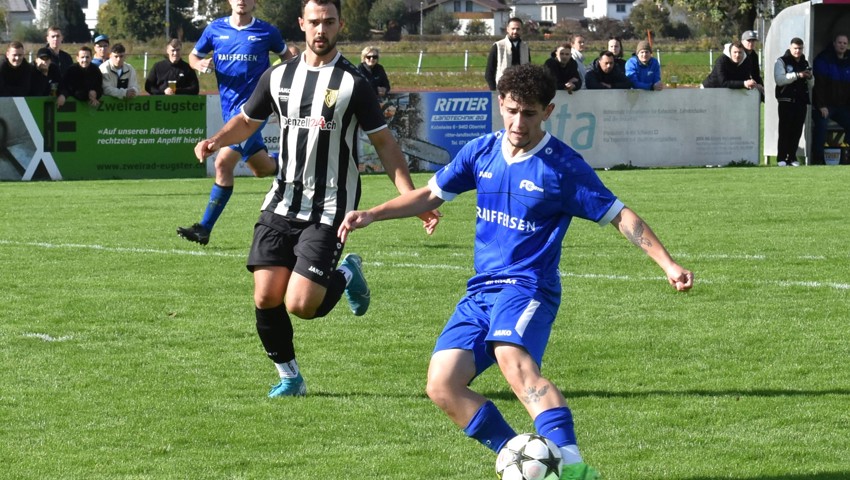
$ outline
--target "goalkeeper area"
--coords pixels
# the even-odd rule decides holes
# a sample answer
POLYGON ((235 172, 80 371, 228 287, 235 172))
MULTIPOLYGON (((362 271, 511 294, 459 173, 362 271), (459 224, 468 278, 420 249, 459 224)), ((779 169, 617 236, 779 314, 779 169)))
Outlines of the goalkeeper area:
MULTIPOLYGON (((440 208, 444 215, 435 235, 425 235, 417 218, 383 222, 353 233, 344 252, 360 254, 373 296, 368 314, 355 318, 343 302, 323 320, 293 320, 299 364, 310 387, 306 398, 268 399, 265 394, 278 379, 256 336, 251 277, 244 265, 268 179, 241 178, 207 248, 188 244, 173 232, 207 198, 211 179, 32 182, 0 183, 0 439, 3 478, 170 479, 493 479, 494 454, 466 436, 424 396, 426 371, 433 344, 471 277, 476 195, 469 191, 440 208)), ((692 292, 675 293, 654 263, 611 227, 575 219, 565 240, 561 265, 563 298, 542 371, 562 389, 574 414, 581 453, 605 478, 637 480, 705 480, 723 478, 759 480, 850 479, 848 307, 850 303, 850 228, 847 211, 850 169, 839 167, 771 168, 617 169, 598 173, 607 186, 649 223, 680 264, 696 273, 692 292)), ((472 387, 493 399, 517 432, 533 432, 532 421, 494 368, 476 380, 472 387)), ((396 195, 386 175, 364 175, 361 207, 372 206, 396 195)), ((415 185, 424 186, 431 174, 415 174, 415 185)))

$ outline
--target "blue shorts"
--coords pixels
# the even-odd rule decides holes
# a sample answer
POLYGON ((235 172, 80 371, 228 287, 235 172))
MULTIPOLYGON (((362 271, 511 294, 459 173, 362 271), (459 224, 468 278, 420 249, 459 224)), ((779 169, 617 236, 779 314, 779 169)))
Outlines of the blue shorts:
POLYGON ((521 288, 514 286, 508 286, 503 288, 467 295, 461 299, 452 315, 437 340, 434 352, 450 349, 460 349, 473 351, 477 376, 495 363, 493 341, 515 344, 525 348, 538 365, 542 365, 542 359, 560 303, 560 296, 521 288))
POLYGON ((242 158, 242 162, 246 162, 251 156, 261 150, 269 150, 264 143, 262 131, 263 127, 266 125, 267 121, 264 121, 254 134, 240 144, 229 145, 230 148, 240 154, 242 158))

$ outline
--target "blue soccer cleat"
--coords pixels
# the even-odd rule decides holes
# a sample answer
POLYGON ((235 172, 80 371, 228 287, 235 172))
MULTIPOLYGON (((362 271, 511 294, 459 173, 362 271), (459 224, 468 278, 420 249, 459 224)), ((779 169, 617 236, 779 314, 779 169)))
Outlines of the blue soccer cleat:
POLYGON ((306 384, 300 372, 295 378, 281 378, 280 383, 272 387, 268 395, 269 398, 274 398, 292 396, 306 396, 306 384))
POLYGON ((352 277, 348 285, 345 290, 345 294, 351 309, 355 316, 361 316, 365 314, 368 309, 370 302, 370 290, 362 271, 362 261, 361 257, 355 254, 349 254, 342 261, 341 266, 345 266, 352 273, 352 277))

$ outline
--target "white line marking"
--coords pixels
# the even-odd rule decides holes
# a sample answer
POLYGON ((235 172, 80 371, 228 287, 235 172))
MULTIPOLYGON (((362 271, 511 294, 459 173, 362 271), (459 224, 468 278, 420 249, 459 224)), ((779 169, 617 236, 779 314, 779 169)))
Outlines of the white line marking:
MULTIPOLYGON (((108 247, 100 245, 72 244, 55 244, 43 242, 20 242, 0 239, 0 245, 27 246, 47 248, 85 249, 109 252, 201 256, 237 258, 245 258, 247 253, 232 253, 204 250, 150 249, 123 247, 108 247)), ((759 281, 745 280, 746 282, 764 285, 785 287, 828 288, 838 290, 850 290, 850 284, 836 282, 802 281, 781 280, 775 281, 759 281)), ((375 261, 367 263, 367 267, 409 268, 424 270, 433 270, 472 271, 472 265, 462 266, 439 264, 421 264, 404 262, 400 263, 375 261)), ((561 278, 596 279, 630 281, 664 281, 664 277, 635 277, 622 275, 561 272, 561 278)), ((691 255, 684 253, 676 253, 677 257, 712 259, 769 260, 765 255, 739 254, 701 254, 691 255)), ((728 279, 716 279, 712 280, 697 276, 697 284, 708 284, 733 283, 728 279)), ((824 256, 802 255, 793 258, 801 260, 821 261, 830 260, 824 256)), ((392 252, 384 252, 385 256, 419 256, 406 253, 392 252)), ((595 257, 604 256, 594 254, 595 257)))
POLYGON ((23 333, 22 336, 26 338, 35 338, 40 339, 47 342, 62 342, 70 340, 74 337, 68 336, 54 337, 50 335, 42 333, 23 333))

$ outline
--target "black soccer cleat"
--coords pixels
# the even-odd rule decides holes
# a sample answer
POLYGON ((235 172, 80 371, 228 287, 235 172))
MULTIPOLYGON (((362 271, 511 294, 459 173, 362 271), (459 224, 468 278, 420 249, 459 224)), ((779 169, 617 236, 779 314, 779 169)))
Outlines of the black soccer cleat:
POLYGON ((207 245, 210 237, 210 232, 200 224, 196 223, 190 227, 177 227, 177 233, 178 235, 190 241, 198 243, 202 245, 207 245))

